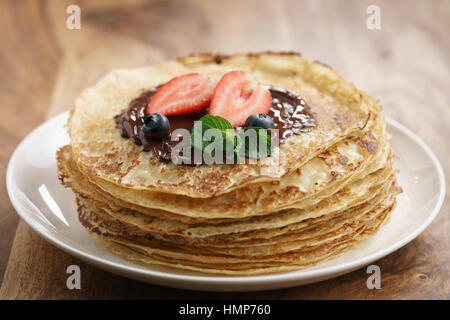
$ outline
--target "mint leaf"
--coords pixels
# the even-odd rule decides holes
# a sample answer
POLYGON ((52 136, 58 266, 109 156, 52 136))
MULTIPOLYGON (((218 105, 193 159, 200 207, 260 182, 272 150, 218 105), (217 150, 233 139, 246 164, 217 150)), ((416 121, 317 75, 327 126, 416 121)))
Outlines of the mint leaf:
POLYGON ((260 127, 248 127, 239 132, 238 137, 243 141, 239 148, 238 153, 243 154, 248 158, 257 159, 261 159, 270 156, 272 152, 272 144, 271 137, 268 135, 266 130, 260 127))
POLYGON ((235 145, 234 128, 229 122, 229 121, 221 117, 212 115, 204 115, 194 127, 191 136, 191 142, 193 146, 203 151, 207 150, 206 151, 209 155, 214 156, 213 152, 206 147, 216 141, 212 137, 209 139, 205 139, 205 132, 208 130, 216 130, 219 132, 214 134, 214 136, 220 136, 222 141, 223 150, 225 151, 227 147, 227 144, 231 145, 234 149, 235 145))
POLYGON ((191 134, 191 144, 196 148, 201 150, 210 156, 214 158, 217 144, 221 144, 224 154, 226 163, 242 163, 242 157, 257 159, 261 159, 271 155, 272 149, 271 137, 267 134, 266 130, 260 127, 253 127, 241 128, 237 133, 229 121, 219 116, 209 115, 205 115, 195 124, 191 134), (234 152, 226 153, 227 148, 232 148, 234 152), (207 130, 217 130, 213 132, 207 130))

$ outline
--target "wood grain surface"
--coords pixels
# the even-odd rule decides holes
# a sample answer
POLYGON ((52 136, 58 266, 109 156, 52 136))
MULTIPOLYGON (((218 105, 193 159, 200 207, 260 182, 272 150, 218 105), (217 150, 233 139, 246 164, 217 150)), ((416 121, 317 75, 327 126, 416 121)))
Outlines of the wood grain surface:
POLYGON ((426 231, 411 243, 378 262, 382 272, 382 290, 368 290, 366 286, 367 275, 364 269, 324 282, 290 289, 248 293, 213 293, 184 291, 145 284, 119 277, 92 267, 72 257, 47 243, 20 221, 9 201, 4 182, 8 159, 19 141, 33 128, 49 117, 70 108, 77 94, 111 69, 119 67, 136 67, 182 56, 194 52, 212 52, 225 53, 270 50, 298 50, 307 58, 321 61, 331 66, 358 86, 381 100, 385 113, 411 128, 435 151, 449 178, 450 174, 450 62, 450 1, 375 1, 337 1, 333 0, 311 1, 103 1, 15 1, 1 0, 0 5, 0 67, 2 78, 0 82, 0 249, 0 299, 92 299, 160 298, 315 299, 450 299, 450 203, 448 195, 438 217, 426 231), (66 266, 78 264, 82 271, 82 290, 66 289, 66 266), (81 30, 66 29, 66 7, 75 3, 81 7, 81 30), (366 27, 367 7, 373 3, 381 8, 381 30, 370 30, 366 27))

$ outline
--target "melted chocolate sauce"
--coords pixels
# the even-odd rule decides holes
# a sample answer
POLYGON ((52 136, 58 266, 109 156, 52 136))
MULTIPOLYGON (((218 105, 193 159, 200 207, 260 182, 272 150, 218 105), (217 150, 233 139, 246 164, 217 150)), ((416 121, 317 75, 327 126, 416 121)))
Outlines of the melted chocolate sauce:
MULTIPOLYGON (((120 131, 122 137, 128 138, 137 145, 143 145, 143 151, 152 151, 160 161, 167 162, 171 160, 171 149, 182 140, 178 137, 172 142, 173 131, 179 128, 190 130, 193 128, 194 121, 198 120, 203 116, 208 113, 208 110, 201 113, 168 117, 170 124, 170 130, 169 135, 161 139, 153 140, 146 138, 142 130, 144 122, 144 118, 148 115, 146 110, 149 102, 159 87, 146 91, 137 98, 131 101, 129 107, 120 114, 115 116, 116 126, 120 131)), ((284 143, 287 138, 292 135, 297 135, 309 131, 316 126, 315 114, 311 113, 310 108, 302 98, 294 92, 283 88, 268 86, 272 96, 272 106, 269 112, 269 116, 273 118, 275 125, 274 129, 278 129, 280 144, 284 143)))

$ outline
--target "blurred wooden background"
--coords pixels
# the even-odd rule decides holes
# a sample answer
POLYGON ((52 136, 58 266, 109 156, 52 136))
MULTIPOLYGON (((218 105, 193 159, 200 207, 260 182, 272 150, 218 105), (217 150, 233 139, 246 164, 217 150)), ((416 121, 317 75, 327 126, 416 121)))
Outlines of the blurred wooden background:
POLYGON ((381 100, 387 114, 411 128, 429 144, 441 160, 448 178, 450 174, 450 64, 450 0, 384 1, 331 0, 291 1, 242 0, 238 1, 157 1, 75 1, 1 0, 0 5, 0 68, 2 78, 0 82, 0 263, 0 299, 153 298, 201 298, 290 299, 313 298, 367 299, 450 298, 450 204, 448 196, 440 214, 431 226, 413 242, 378 262, 382 271, 382 290, 370 290, 366 288, 367 275, 363 269, 335 279, 302 287, 264 292, 227 294, 184 291, 143 284, 101 271, 73 258, 47 243, 20 221, 9 201, 5 187, 5 171, 9 157, 19 141, 36 126, 49 117, 69 108, 80 90, 95 83, 98 78, 112 68, 142 66, 196 52, 216 52, 225 53, 270 50, 298 50, 307 58, 328 64, 360 87, 381 100), (82 289, 70 291, 66 288, 66 267, 71 264, 79 264, 82 271, 82 289), (381 30, 370 30, 366 27, 367 7, 373 3, 381 8, 381 30), (81 9, 81 30, 66 29, 67 7, 76 3, 81 9))

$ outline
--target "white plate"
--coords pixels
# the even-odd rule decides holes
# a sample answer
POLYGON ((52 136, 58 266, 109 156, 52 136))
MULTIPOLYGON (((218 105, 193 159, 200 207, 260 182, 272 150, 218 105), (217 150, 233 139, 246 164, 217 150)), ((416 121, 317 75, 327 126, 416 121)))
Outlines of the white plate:
POLYGON ((57 178, 55 153, 58 148, 68 143, 69 139, 63 126, 68 116, 66 112, 44 123, 25 138, 16 149, 10 160, 7 173, 7 187, 11 201, 21 218, 34 230, 50 242, 65 251, 100 268, 129 278, 166 286, 198 290, 223 291, 248 291, 273 289, 296 286, 336 277, 367 265, 385 256, 403 246, 419 235, 432 221, 438 213, 445 195, 445 183, 442 169, 436 157, 426 145, 410 131, 398 123, 389 119, 387 129, 392 135, 392 144, 398 157, 397 167, 400 171, 398 176, 400 184, 404 191, 399 197, 398 205, 392 215, 392 220, 374 236, 338 258, 304 270, 267 275, 236 277, 211 275, 157 266, 146 266, 122 259, 99 246, 88 234, 78 221, 74 197, 70 189, 63 188, 57 178))

